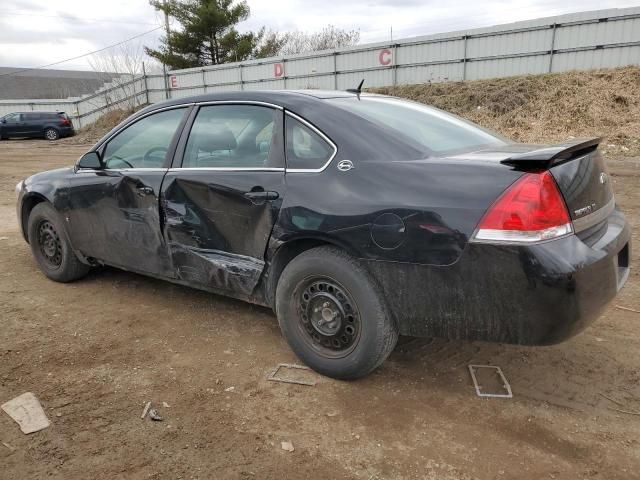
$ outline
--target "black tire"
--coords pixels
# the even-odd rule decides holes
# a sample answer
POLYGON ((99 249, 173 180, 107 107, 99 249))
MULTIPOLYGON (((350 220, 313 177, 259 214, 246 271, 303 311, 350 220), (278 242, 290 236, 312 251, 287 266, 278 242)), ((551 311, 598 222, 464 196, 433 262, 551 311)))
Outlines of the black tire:
POLYGON ((382 364, 395 347, 398 337, 398 330, 386 307, 379 288, 361 263, 341 250, 327 246, 310 249, 294 258, 283 271, 277 285, 276 294, 276 312, 282 333, 292 349, 305 364, 321 374, 338 379, 356 379, 366 376, 382 364))
POLYGON ((60 137, 59 131, 54 128, 48 127, 50 128, 45 129, 44 134, 45 139, 52 141, 58 140, 60 137))
POLYGON ((50 204, 43 202, 35 206, 30 214, 28 222, 28 236, 31 249, 41 271, 49 278, 58 282, 70 282, 84 277, 89 271, 90 267, 79 260, 72 249, 62 222, 58 214, 50 204))

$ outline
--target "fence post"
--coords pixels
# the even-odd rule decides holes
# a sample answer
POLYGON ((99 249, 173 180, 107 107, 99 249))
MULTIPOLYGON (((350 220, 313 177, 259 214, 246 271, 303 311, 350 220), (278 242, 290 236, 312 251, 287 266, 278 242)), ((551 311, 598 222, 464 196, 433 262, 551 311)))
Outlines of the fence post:
POLYGON ((202 72, 202 78, 204 93, 207 93, 207 87, 205 75, 205 70, 203 67, 201 74, 202 72))
POLYGON ((463 37, 464 41, 463 56, 463 71, 462 80, 464 81, 466 80, 467 60, 467 49, 468 35, 464 35, 463 37))
POLYGON ((168 86, 169 86, 168 82, 168 78, 165 64, 163 64, 163 79, 165 94, 165 99, 169 99, 169 90, 168 86))
POLYGON ((149 104, 149 94, 147 78, 145 66, 145 65, 144 61, 142 64, 143 76, 144 86, 145 92, 146 104, 149 104))
POLYGON ((75 104, 75 111, 78 122, 78 129, 82 128, 82 117, 79 110, 79 101, 76 101, 75 104))
POLYGON ((550 53, 549 65, 548 70, 550 74, 552 72, 553 64, 553 57, 554 53, 555 45, 556 32, 557 24, 554 22, 552 26, 552 35, 550 53))
POLYGON ((283 57, 282 61, 283 71, 283 84, 285 91, 287 88, 287 73, 286 62, 286 58, 283 57))
POLYGON ((334 81, 334 89, 338 91, 338 80, 337 61, 337 51, 333 51, 333 61, 334 81))
POLYGON ((244 90, 243 71, 243 65, 241 62, 239 65, 239 74, 240 86, 240 90, 244 90))
POLYGON ((398 44, 394 44, 393 46, 392 44, 393 53, 392 57, 393 61, 393 87, 397 87, 397 75, 398 63, 397 58, 398 44))

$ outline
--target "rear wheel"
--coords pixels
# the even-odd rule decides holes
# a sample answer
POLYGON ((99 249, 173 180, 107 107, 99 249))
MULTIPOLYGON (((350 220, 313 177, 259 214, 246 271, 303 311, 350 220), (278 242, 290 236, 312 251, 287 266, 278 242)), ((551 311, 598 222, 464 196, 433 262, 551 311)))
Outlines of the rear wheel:
POLYGON ((318 247, 303 253, 291 261, 283 271, 276 290, 276 312, 284 336, 298 357, 313 369, 327 376, 340 379, 353 379, 365 376, 379 366, 389 355, 397 342, 398 334, 397 329, 388 312, 377 286, 360 262, 340 250, 330 247, 318 247))
POLYGON ((47 140, 54 141, 60 138, 59 132, 55 129, 53 128, 47 128, 44 133, 44 135, 47 140))
POLYGON ((56 211, 48 204, 43 202, 35 206, 30 214, 28 224, 28 236, 31 249, 40 269, 48 278, 60 282, 69 282, 83 277, 89 272, 90 267, 80 262, 72 249, 61 221, 56 211))

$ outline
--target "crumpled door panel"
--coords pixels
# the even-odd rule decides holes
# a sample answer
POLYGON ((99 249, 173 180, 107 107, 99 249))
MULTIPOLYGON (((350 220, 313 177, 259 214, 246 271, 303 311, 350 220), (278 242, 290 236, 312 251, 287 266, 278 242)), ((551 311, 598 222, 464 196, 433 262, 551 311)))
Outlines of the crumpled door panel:
POLYGON ((183 281, 249 296, 257 286, 265 266, 264 257, 267 244, 280 207, 282 194, 274 201, 253 201, 244 194, 258 187, 271 191, 283 192, 284 178, 283 172, 245 172, 180 170, 167 173, 163 186, 162 206, 164 218, 164 233, 176 275, 183 281))

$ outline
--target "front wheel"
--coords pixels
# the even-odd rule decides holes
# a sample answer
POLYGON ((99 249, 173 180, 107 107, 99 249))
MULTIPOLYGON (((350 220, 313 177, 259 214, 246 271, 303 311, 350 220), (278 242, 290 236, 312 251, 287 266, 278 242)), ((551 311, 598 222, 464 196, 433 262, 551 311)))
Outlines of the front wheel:
POLYGON ((44 202, 35 206, 31 212, 28 221, 28 238, 31 249, 40 269, 48 278, 60 282, 69 282, 83 277, 89 272, 90 267, 82 263, 74 253, 58 214, 52 206, 44 202))
POLYGON ((44 133, 44 135, 47 140, 54 141, 60 138, 59 132, 55 129, 53 128, 47 128, 44 133))
POLYGON ((307 251, 294 258, 283 271, 278 283, 276 293, 276 311, 282 332, 291 347, 301 360, 319 373, 338 379, 356 379, 367 375, 383 363, 395 346, 398 338, 397 328, 389 314, 378 287, 361 263, 342 251, 332 247, 319 247, 307 251))

